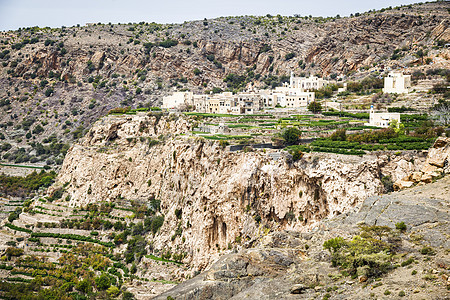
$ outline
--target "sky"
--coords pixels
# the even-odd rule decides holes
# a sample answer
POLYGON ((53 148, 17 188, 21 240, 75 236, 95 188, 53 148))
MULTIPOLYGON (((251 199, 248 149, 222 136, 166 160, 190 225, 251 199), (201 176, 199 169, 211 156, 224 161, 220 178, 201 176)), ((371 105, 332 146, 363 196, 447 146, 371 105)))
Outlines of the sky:
POLYGON ((278 14, 291 16, 295 14, 319 16, 347 16, 351 13, 364 12, 372 9, 416 3, 420 1, 402 0, 297 0, 224 0, 220 1, 210 0, 120 0, 0 0, 0 30, 14 30, 20 28, 36 26, 43 27, 55 27, 81 25, 88 23, 121 23, 136 22, 179 23, 186 21, 225 16, 229 16, 278 14))

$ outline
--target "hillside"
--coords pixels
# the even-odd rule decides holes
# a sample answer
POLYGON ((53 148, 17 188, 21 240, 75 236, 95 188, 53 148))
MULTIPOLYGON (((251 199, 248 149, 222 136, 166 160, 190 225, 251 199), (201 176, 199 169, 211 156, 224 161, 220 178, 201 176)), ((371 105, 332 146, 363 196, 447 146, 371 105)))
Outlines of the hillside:
POLYGON ((146 299, 163 294, 158 298, 197 299, 249 298, 254 299, 292 298, 302 293, 309 297, 359 298, 372 294, 380 296, 386 291, 420 298, 427 293, 438 299, 447 292, 448 280, 447 242, 448 226, 448 194, 450 138, 439 137, 428 151, 385 151, 356 155, 310 152, 296 159, 286 151, 275 149, 245 149, 234 151, 217 141, 190 134, 197 116, 140 112, 135 114, 109 115, 96 122, 84 137, 69 149, 59 173, 51 172, 33 173, 25 178, 5 178, 1 212, 9 216, 0 223, 0 250, 3 254, 0 266, 0 294, 5 297, 23 298, 29 295, 67 299, 118 297, 146 299), (397 179, 408 181, 411 189, 384 195, 397 179), (8 197, 14 190, 38 194, 24 199, 8 197), (421 284, 411 289, 411 282, 421 284))
POLYGON ((442 1, 361 13, 345 18, 325 18, 305 16, 261 16, 227 17, 174 24, 141 23, 137 24, 92 24, 85 26, 54 28, 27 28, 0 33, 0 119, 3 160, 18 163, 30 162, 39 164, 60 165, 70 145, 84 134, 96 120, 113 108, 124 106, 138 107, 159 105, 163 96, 174 90, 190 90, 198 92, 222 89, 242 89, 251 84, 260 87, 275 87, 287 79, 286 75, 293 71, 297 74, 314 74, 337 79, 359 79, 371 74, 377 76, 389 68, 407 67, 408 72, 419 70, 425 75, 431 69, 448 69, 449 52, 443 45, 449 40, 449 2, 442 1), (231 77, 224 81, 230 73, 240 75, 231 77))

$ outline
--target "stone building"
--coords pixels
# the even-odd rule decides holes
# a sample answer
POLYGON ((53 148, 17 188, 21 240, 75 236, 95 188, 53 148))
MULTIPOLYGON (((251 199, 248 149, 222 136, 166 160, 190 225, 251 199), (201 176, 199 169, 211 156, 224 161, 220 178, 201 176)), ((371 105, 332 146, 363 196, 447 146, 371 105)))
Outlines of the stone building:
POLYGON ((411 85, 411 75, 405 75, 401 72, 390 72, 387 77, 384 78, 384 85, 383 92, 386 93, 396 93, 400 94, 403 93, 407 93, 410 91, 411 85))
POLYGON ((370 111, 369 122, 364 124, 366 126, 372 126, 384 128, 390 127, 389 126, 392 120, 396 120, 398 125, 401 122, 400 117, 400 113, 376 113, 372 104, 370 111))

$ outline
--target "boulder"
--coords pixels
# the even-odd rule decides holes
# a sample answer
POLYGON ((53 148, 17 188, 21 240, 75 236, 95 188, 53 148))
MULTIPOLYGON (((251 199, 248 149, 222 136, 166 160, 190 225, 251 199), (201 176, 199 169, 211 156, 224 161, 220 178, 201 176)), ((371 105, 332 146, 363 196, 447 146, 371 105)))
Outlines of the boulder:
POLYGON ((421 181, 427 183, 431 183, 433 177, 429 174, 425 174, 421 177, 421 181))
POLYGON ((293 294, 300 294, 304 292, 307 288, 305 285, 301 284, 297 284, 293 286, 290 289, 290 293, 293 294))
POLYGON ((413 172, 412 175, 412 179, 411 177, 412 181, 413 181, 417 183, 417 182, 421 181, 421 178, 423 174, 421 173, 423 172, 413 172))
POLYGON ((431 165, 427 163, 426 162, 422 168, 421 167, 421 172, 425 173, 429 173, 433 172, 438 169, 439 169, 438 167, 431 165))
POLYGON ((429 151, 428 156, 426 162, 430 165, 442 168, 444 167, 446 162, 450 156, 450 138, 445 138, 441 137, 436 140, 436 141, 433 146, 429 151))
POLYGON ((394 188, 394 190, 399 190, 413 186, 414 182, 410 181, 402 180, 398 180, 400 181, 396 181, 393 186, 394 188))

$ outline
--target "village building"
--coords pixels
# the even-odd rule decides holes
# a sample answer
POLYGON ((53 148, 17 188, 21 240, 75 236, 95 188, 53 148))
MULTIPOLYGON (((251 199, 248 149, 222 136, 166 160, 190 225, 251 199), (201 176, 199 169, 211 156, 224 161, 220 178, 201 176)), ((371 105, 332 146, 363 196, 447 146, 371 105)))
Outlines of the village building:
POLYGON ((400 113, 376 113, 372 104, 370 111, 369 119, 369 123, 366 123, 363 125, 368 126, 372 126, 384 128, 387 128, 393 120, 397 121, 397 124, 400 124, 401 120, 400 119, 400 113))
POLYGON ((169 109, 178 108, 182 105, 186 104, 190 104, 193 102, 193 98, 194 96, 192 92, 174 92, 172 95, 163 97, 163 103, 162 108, 169 109))
POLYGON ((254 114, 260 111, 264 108, 270 108, 281 107, 293 109, 297 109, 306 108, 309 104, 315 100, 315 95, 313 90, 320 88, 329 83, 321 78, 313 76, 308 78, 304 77, 296 77, 291 73, 290 82, 283 85, 272 90, 252 90, 235 94, 231 92, 224 92, 216 94, 209 94, 195 95, 190 92, 176 92, 169 96, 163 97, 163 108, 168 109, 177 109, 184 105, 189 106, 193 106, 196 112, 224 114, 254 114))
POLYGON ((411 75, 405 75, 401 72, 394 72, 394 71, 389 73, 387 77, 384 78, 384 84, 383 93, 396 93, 400 94, 403 93, 407 93, 410 91, 411 85, 411 75))
POLYGON ((291 73, 289 87, 293 89, 300 89, 304 91, 307 91, 320 89, 329 84, 329 82, 328 81, 323 79, 316 76, 304 77, 295 77, 291 71, 291 73))

